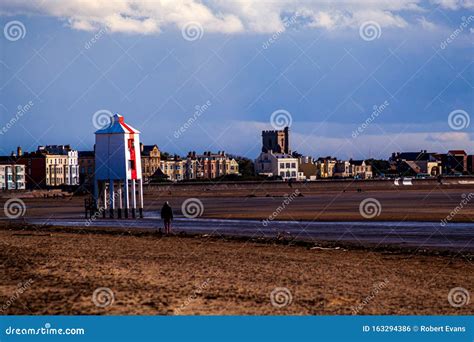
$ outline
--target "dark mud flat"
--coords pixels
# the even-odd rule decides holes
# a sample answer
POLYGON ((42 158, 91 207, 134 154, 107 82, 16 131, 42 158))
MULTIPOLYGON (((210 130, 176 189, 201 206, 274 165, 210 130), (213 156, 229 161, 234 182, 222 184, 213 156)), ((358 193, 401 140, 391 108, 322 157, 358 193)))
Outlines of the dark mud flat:
MULTIPOLYGON (((474 252, 474 223, 451 223, 441 226, 439 222, 400 222, 378 221, 326 222, 284 221, 269 221, 265 222, 254 220, 211 219, 199 219, 177 218, 173 224, 175 231, 185 233, 210 234, 214 236, 238 236, 252 238, 269 238, 282 237, 288 240, 311 242, 321 242, 348 243, 365 247, 390 246, 411 249, 422 249, 445 250, 456 252, 474 252)), ((114 227, 125 230, 142 229, 156 230, 163 226, 158 212, 147 212, 144 220, 128 220, 98 219, 90 221, 83 219, 28 219, 27 222, 40 225, 83 227, 114 227)))

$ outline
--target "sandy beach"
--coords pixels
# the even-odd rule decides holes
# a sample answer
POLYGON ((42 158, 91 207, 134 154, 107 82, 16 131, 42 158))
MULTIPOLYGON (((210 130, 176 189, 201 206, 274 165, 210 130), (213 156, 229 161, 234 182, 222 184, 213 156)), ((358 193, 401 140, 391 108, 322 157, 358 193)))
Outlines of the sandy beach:
MULTIPOLYGON (((7 303, 1 308, 5 314, 131 314, 172 315, 179 314, 206 315, 261 314, 265 315, 374 314, 426 315, 445 314, 473 314, 473 303, 457 307, 451 305, 447 296, 452 289, 460 287, 472 292, 474 273, 472 249, 466 248, 448 250, 424 248, 431 237, 422 238, 419 246, 388 245, 384 239, 374 246, 357 239, 351 244, 340 239, 294 239, 298 234, 290 236, 221 236, 189 230, 173 236, 162 236, 157 231, 128 225, 121 228, 74 226, 53 226, 46 223, 50 219, 83 219, 83 196, 47 198, 30 196, 22 199, 25 204, 25 220, 47 220, 45 225, 14 223, 4 220, 0 222, 0 263, 0 303, 7 303)), ((456 208, 467 193, 473 192, 473 185, 441 185, 433 182, 400 188, 377 182, 322 182, 310 184, 269 184, 251 185, 231 184, 163 186, 149 188, 145 193, 145 215, 157 215, 164 201, 169 200, 177 217, 182 216, 182 204, 189 198, 197 198, 204 205, 200 219, 247 219, 266 220, 295 190, 301 194, 292 198, 291 203, 278 213, 276 220, 313 221, 371 221, 361 216, 359 205, 365 198, 376 198, 381 204, 380 214, 374 220, 398 222, 431 221, 437 224, 433 231, 441 239, 439 223, 456 208)), ((469 203, 452 217, 453 222, 473 223, 474 209, 469 203)), ((176 221, 178 227, 185 223, 176 221)))
POLYGON ((414 253, 398 249, 376 250, 333 245, 292 243, 288 241, 210 238, 204 235, 181 235, 165 237, 154 232, 135 230, 59 228, 3 224, 0 233, 1 248, 0 303, 11 303, 3 310, 3 314, 135 314, 163 315, 190 314, 194 315, 237 314, 315 315, 326 314, 427 314, 472 314, 474 310, 472 303, 458 308, 448 302, 448 292, 455 287, 469 288, 473 283, 474 266, 472 255, 456 253, 420 252, 414 253), (106 297, 93 299, 94 292, 107 288, 106 297))

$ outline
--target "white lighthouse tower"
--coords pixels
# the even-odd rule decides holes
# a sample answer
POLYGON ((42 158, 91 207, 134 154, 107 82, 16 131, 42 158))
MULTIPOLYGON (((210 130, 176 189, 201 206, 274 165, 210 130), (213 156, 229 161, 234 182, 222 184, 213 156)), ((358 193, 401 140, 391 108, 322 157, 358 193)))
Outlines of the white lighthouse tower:
POLYGON ((125 123, 121 115, 117 114, 113 116, 112 121, 108 126, 95 132, 95 173, 94 194, 96 201, 98 207, 105 211, 109 209, 111 219, 116 211, 118 218, 122 218, 122 209, 126 218, 128 218, 130 208, 133 219, 136 217, 137 201, 137 193, 136 188, 138 184, 139 200, 139 216, 143 218, 143 183, 142 179, 139 131, 125 123))

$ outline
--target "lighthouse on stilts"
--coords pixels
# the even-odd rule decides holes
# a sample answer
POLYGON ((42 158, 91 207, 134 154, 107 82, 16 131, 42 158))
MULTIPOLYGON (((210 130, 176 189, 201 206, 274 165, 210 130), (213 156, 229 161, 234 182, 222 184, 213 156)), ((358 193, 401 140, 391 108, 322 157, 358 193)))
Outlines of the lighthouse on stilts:
POLYGON ((138 188, 138 213, 140 218, 143 218, 143 184, 141 166, 140 144, 139 137, 140 132, 124 122, 123 116, 116 114, 109 125, 95 132, 95 172, 94 195, 99 211, 102 211, 105 218, 107 210, 111 218, 114 218, 116 212, 118 218, 128 218, 131 208, 131 217, 136 218, 137 200, 137 186, 138 188))

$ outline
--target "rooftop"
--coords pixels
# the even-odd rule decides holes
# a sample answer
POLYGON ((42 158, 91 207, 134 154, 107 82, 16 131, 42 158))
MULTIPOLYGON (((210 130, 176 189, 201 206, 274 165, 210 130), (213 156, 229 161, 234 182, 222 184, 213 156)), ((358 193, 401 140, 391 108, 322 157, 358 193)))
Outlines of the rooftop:
POLYGON ((417 152, 407 152, 397 153, 393 155, 393 158, 402 160, 415 161, 434 161, 439 159, 435 153, 426 152, 426 150, 423 151, 417 152))
POLYGON ((95 156, 95 152, 93 151, 78 151, 78 156, 81 157, 93 157, 95 156))
POLYGON ((279 159, 282 158, 292 158, 297 159, 292 156, 293 155, 282 153, 272 153, 275 157, 279 159))
POLYGON ((96 131, 95 134, 122 134, 124 133, 139 134, 140 132, 134 128, 124 122, 124 117, 118 114, 116 114, 111 118, 111 122, 107 125, 103 127, 103 128, 96 131))
POLYGON ((463 150, 451 150, 447 152, 449 153, 447 154, 456 155, 460 154, 463 155, 467 155, 467 153, 463 150))
POLYGON ((143 145, 142 143, 141 148, 141 154, 144 155, 149 155, 155 148, 159 148, 158 147, 157 145, 143 145))
POLYGON ((70 146, 71 145, 48 145, 44 146, 38 146, 37 152, 58 155, 67 155, 69 151, 71 151, 72 150, 70 146))

